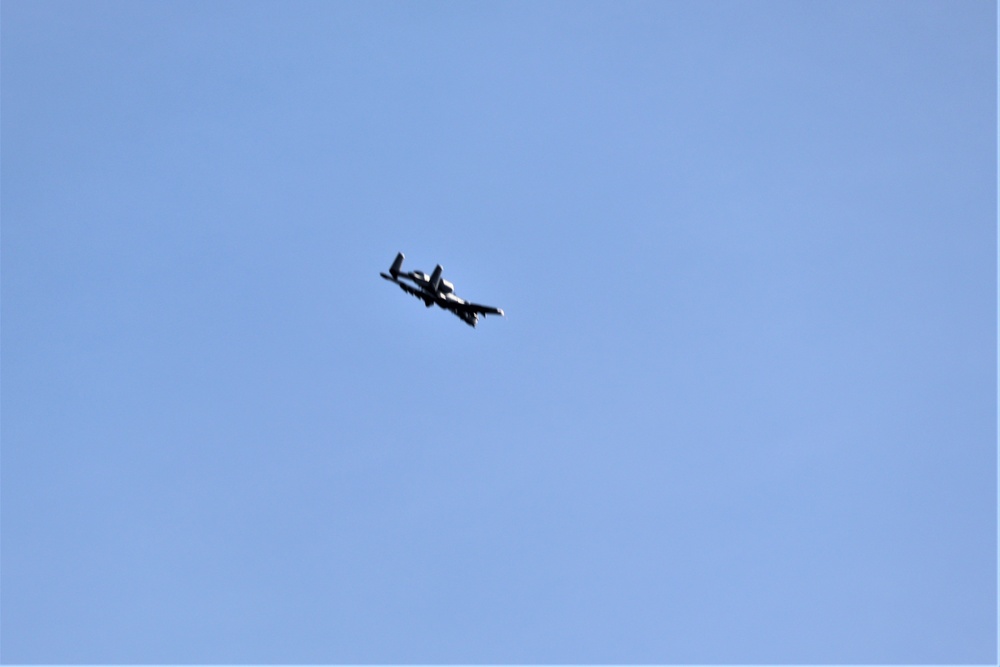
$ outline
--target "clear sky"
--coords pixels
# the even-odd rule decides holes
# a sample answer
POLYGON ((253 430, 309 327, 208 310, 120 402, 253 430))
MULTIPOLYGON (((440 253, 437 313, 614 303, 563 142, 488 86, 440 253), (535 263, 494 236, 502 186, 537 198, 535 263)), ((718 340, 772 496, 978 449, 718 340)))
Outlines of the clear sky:
POLYGON ((997 656, 997 9, 990 0, 779 2, 5 2, 2 6, 2 657, 3 662, 228 662, 995 663, 997 656), (473 329, 378 278, 400 250, 410 270, 442 264, 461 296, 506 309, 473 329))

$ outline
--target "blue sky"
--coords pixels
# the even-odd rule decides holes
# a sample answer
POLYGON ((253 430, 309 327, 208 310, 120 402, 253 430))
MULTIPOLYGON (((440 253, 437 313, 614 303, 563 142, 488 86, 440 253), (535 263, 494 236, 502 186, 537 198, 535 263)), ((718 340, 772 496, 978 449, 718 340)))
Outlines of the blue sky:
POLYGON ((992 1, 506 3, 4 2, 2 6, 2 657, 3 662, 995 663, 997 656, 997 333, 996 8, 992 1), (507 310, 474 330, 439 309, 429 310, 378 277, 399 250, 425 272, 440 262, 460 295, 507 310))

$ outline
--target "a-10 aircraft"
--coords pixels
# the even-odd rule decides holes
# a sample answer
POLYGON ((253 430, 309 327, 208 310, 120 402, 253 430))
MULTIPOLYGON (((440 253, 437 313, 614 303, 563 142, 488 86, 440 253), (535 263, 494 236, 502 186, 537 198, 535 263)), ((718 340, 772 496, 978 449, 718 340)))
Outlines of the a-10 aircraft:
POLYGON ((389 270, 389 274, 380 273, 381 277, 395 283, 404 291, 422 300, 428 308, 435 304, 442 308, 450 311, 472 327, 477 326, 479 315, 504 315, 504 311, 498 308, 476 304, 463 300, 454 294, 454 284, 442 278, 443 267, 438 264, 430 276, 420 271, 402 272, 401 269, 405 254, 399 252, 389 270), (401 281, 405 279, 412 282, 415 286, 401 281))

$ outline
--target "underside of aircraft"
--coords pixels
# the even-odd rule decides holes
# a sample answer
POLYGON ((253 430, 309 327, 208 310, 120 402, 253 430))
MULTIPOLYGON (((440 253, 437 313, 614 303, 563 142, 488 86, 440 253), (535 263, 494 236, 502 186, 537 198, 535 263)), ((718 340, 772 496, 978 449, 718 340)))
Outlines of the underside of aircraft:
POLYGON ((405 292, 422 300, 428 308, 435 305, 451 312, 471 326, 476 327, 480 316, 495 315, 505 316, 503 309, 468 302, 454 294, 454 284, 442 278, 443 269, 441 265, 437 265, 432 273, 428 275, 420 271, 402 272, 404 254, 399 252, 387 273, 380 273, 381 277, 396 284, 405 292))

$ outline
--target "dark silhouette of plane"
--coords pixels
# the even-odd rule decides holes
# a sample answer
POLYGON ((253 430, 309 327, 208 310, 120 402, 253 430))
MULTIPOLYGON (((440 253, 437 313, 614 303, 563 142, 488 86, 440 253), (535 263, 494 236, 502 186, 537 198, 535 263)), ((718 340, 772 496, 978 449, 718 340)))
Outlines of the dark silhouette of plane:
POLYGON ((404 291, 422 300, 428 308, 435 304, 444 309, 450 311, 472 327, 477 326, 479 315, 497 315, 504 316, 504 310, 497 308, 468 302, 454 294, 454 284, 442 278, 443 267, 438 264, 430 276, 420 271, 402 272, 401 269, 405 254, 399 252, 389 270, 389 274, 380 273, 381 277, 395 283, 404 291), (409 280, 413 285, 402 281, 409 280))

